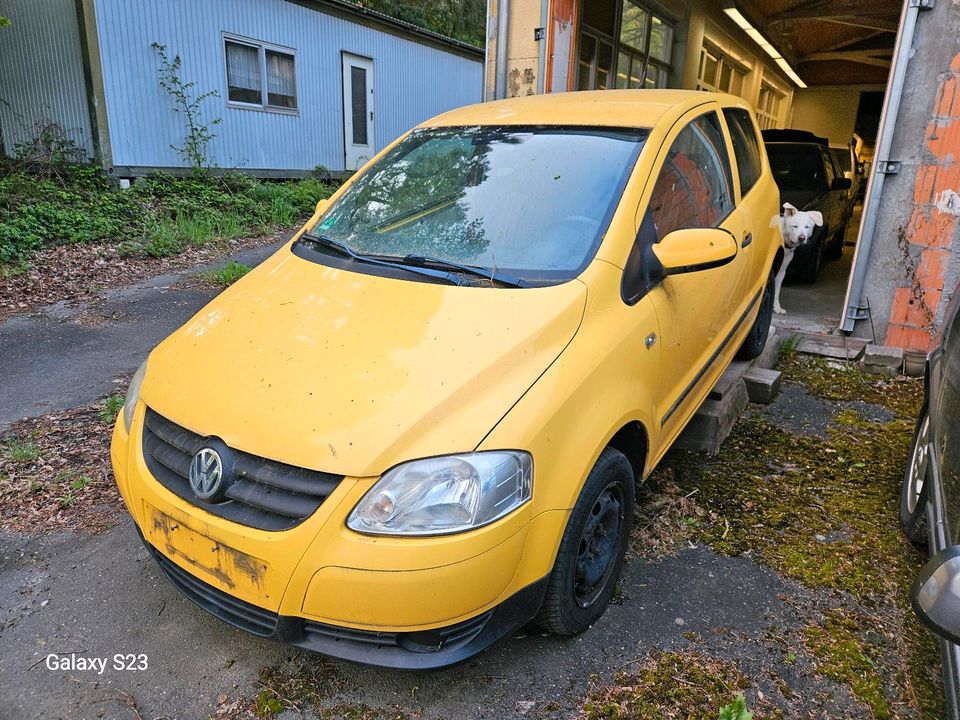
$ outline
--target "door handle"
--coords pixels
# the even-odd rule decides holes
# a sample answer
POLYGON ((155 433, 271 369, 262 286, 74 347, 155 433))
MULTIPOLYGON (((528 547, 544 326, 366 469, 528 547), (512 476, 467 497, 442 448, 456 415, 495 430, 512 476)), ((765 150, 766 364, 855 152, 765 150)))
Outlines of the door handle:
POLYGON ((741 248, 746 248, 751 244, 753 239, 752 234, 748 232, 745 235, 741 244, 741 248))

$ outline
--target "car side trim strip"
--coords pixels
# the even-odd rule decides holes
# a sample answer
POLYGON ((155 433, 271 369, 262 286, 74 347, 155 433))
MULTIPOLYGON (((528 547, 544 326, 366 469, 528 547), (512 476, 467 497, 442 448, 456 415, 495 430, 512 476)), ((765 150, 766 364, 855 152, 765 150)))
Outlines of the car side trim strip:
POLYGON ((733 327, 712 355, 662 417, 660 424, 662 428, 699 383, 736 334, 762 295, 765 288, 761 287, 756 293, 733 327))

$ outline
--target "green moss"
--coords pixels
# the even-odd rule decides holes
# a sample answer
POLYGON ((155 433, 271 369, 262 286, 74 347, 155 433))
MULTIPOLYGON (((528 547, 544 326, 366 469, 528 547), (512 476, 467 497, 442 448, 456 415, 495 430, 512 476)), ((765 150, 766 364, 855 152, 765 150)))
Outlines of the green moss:
POLYGON ((844 684, 879 718, 891 716, 891 705, 911 707, 915 715, 928 718, 941 716, 936 642, 919 628, 909 606, 908 589, 924 558, 901 534, 897 521, 899 489, 916 416, 922 400, 922 381, 884 379, 798 355, 781 360, 786 382, 800 384, 812 395, 839 402, 860 400, 887 408, 896 419, 886 423, 871 422, 853 409, 840 410, 828 425, 827 438, 790 434, 754 413, 741 419, 715 459, 689 453, 673 452, 655 475, 677 485, 674 494, 695 493, 696 502, 710 512, 699 515, 699 523, 689 526, 695 538, 728 555, 748 554, 810 588, 845 592, 844 606, 864 609, 828 611, 824 624, 807 628, 804 638, 820 673, 844 684))
POLYGON ((780 357, 778 368, 793 382, 801 384, 813 395, 829 400, 860 400, 885 407, 901 418, 915 418, 923 398, 923 384, 921 380, 909 378, 886 378, 864 372, 851 364, 794 354, 780 357))
POLYGON ((407 712, 398 706, 374 707, 361 703, 332 702, 345 684, 334 664, 317 656, 304 656, 286 664, 267 667, 261 670, 258 681, 261 690, 253 700, 253 710, 258 717, 269 720, 286 710, 293 710, 302 717, 308 715, 308 711, 321 720, 410 720, 407 712))
MULTIPOLYGON (((617 673, 612 685, 595 684, 583 703, 580 716, 586 720, 674 720, 716 720, 720 709, 735 702, 736 694, 752 687, 750 681, 734 664, 696 651, 668 652, 651 651, 631 670, 617 673)), ((782 717, 778 709, 764 705, 762 718, 782 717)))
POLYGON ((834 608, 826 613, 824 623, 819 626, 810 626, 805 629, 805 640, 815 659, 817 672, 838 682, 847 684, 858 699, 869 708, 874 718, 884 720, 891 717, 891 705, 884 692, 884 681, 876 669, 876 663, 871 654, 873 648, 861 639, 862 625, 849 616, 834 608))

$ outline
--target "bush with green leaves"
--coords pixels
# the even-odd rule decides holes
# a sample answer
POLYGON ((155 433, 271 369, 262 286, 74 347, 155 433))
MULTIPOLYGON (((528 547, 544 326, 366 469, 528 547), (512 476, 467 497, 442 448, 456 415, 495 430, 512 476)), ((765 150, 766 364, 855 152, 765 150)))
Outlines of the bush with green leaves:
POLYGON ((97 167, 70 166, 61 178, 46 178, 15 169, 0 177, 0 267, 24 264, 35 252, 46 247, 84 243, 115 243, 123 256, 164 257, 178 253, 188 246, 202 246, 214 241, 266 233, 279 228, 290 227, 311 214, 318 200, 330 195, 335 186, 313 178, 296 181, 266 182, 238 173, 220 176, 204 175, 180 177, 158 174, 137 180, 127 191, 115 187, 97 167))

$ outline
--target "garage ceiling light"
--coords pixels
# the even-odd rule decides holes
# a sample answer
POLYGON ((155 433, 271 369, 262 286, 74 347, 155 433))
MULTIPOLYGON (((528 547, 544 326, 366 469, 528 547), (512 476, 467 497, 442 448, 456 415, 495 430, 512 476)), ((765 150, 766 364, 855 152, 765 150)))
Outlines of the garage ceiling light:
POLYGON ((806 88, 808 87, 774 46, 767 39, 763 34, 759 32, 739 10, 736 6, 731 5, 724 8, 726 13, 750 38, 754 40, 798 87, 806 88))

